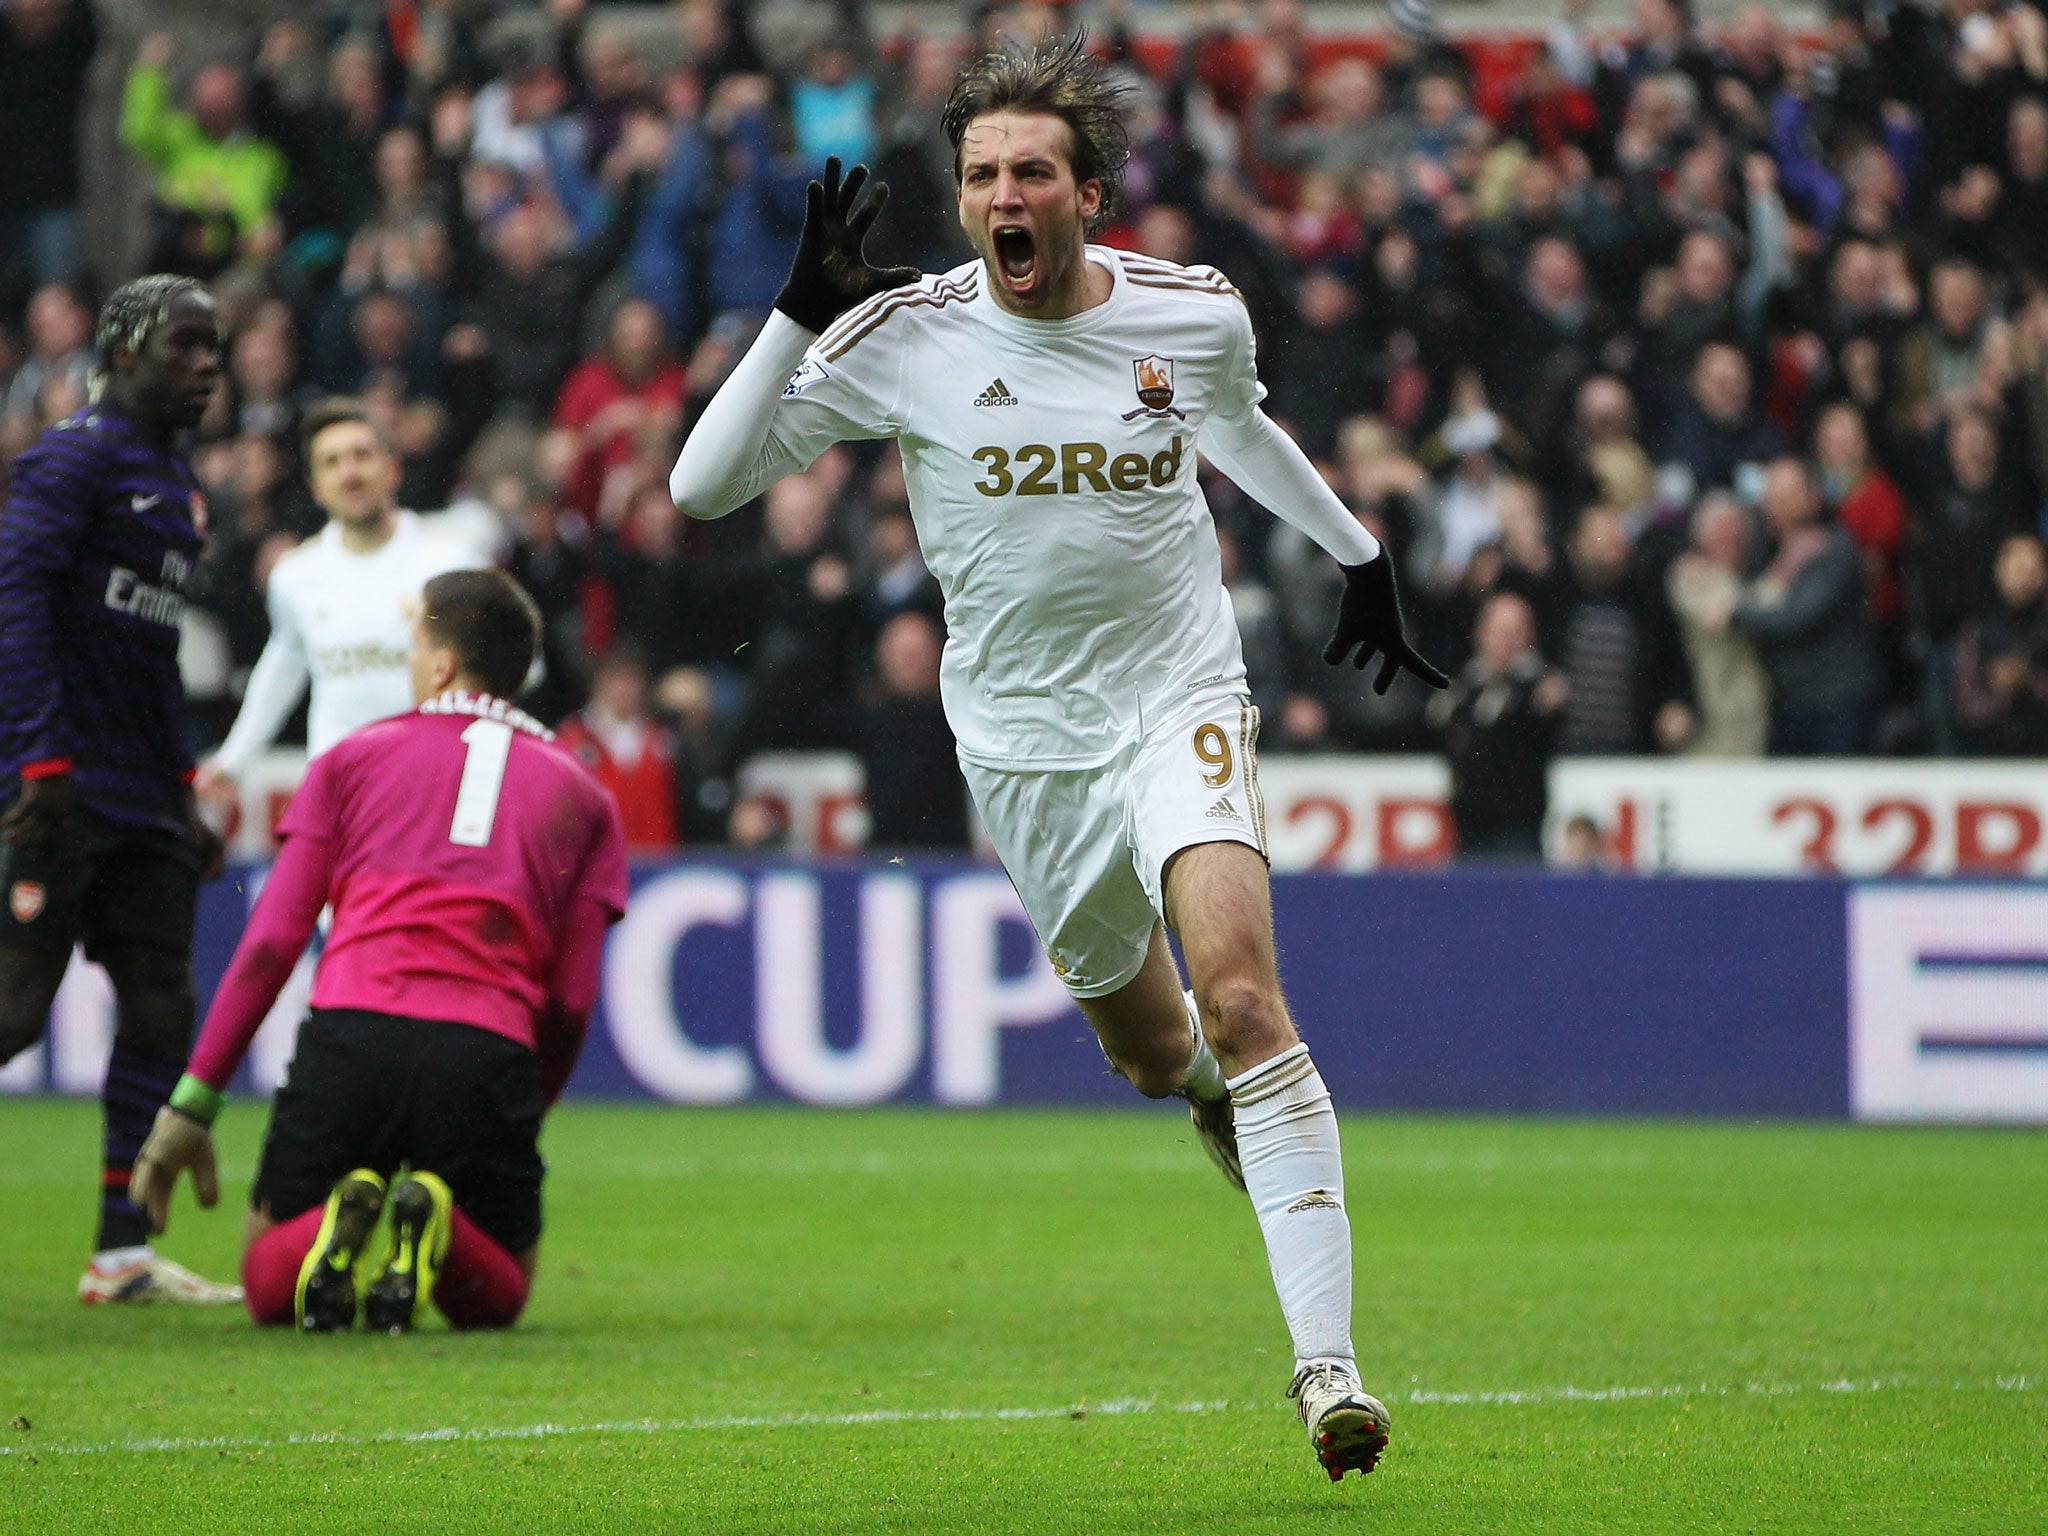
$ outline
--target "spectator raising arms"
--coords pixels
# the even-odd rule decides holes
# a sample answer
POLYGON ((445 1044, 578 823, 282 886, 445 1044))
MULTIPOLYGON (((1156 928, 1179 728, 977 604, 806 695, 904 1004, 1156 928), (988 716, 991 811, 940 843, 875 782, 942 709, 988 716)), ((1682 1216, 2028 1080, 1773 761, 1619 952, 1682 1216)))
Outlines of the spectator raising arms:
POLYGON ((288 163, 276 145, 248 130, 246 80, 240 68, 225 62, 208 62, 191 78, 186 109, 173 106, 169 69, 176 47, 169 35, 156 34, 145 40, 128 76, 120 123, 122 141, 156 171, 156 221, 152 263, 161 269, 211 278, 242 256, 264 263, 277 255, 282 237, 275 209, 287 177, 288 163))

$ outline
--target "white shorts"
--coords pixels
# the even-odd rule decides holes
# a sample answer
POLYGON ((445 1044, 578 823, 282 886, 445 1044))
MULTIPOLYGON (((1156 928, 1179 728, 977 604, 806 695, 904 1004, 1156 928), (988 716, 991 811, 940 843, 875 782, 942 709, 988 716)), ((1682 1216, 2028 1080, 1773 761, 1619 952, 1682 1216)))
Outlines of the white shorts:
POLYGON ((1191 699, 1188 708, 1127 746, 1104 765, 1082 769, 1014 770, 962 764, 964 775, 990 837, 1053 964, 1075 997, 1090 998, 1113 992, 1134 978, 1146 958, 1154 925, 1164 914, 1162 875, 1170 858, 1187 847, 1220 841, 1239 842, 1267 855, 1264 813, 1255 764, 1259 713, 1242 693, 1220 690, 1191 699))

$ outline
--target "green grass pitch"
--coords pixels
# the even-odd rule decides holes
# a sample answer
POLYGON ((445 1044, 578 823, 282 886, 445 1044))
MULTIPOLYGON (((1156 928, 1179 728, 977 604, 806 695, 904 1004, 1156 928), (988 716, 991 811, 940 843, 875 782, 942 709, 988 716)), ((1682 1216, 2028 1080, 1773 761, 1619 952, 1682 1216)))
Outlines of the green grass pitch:
MULTIPOLYGON (((98 1119, 93 1104, 14 1100, 0 1116, 0 1531, 225 1532, 1183 1532, 2036 1532, 2048 1530, 2048 1138, 2032 1133, 1351 1116, 1346 1125, 1362 1370, 1394 1411, 1394 1445, 1376 1474, 1330 1485, 1281 1396, 1291 1365, 1251 1212, 1216 1176, 1173 1113, 710 1112, 569 1106, 549 1124, 549 1227, 533 1306, 512 1335, 306 1338, 252 1329, 238 1311, 85 1310, 72 1299, 87 1228, 98 1119)), ((216 1276, 231 1270, 263 1109, 243 1102, 224 1117, 224 1209, 201 1214, 182 1191, 165 1250, 216 1276)))

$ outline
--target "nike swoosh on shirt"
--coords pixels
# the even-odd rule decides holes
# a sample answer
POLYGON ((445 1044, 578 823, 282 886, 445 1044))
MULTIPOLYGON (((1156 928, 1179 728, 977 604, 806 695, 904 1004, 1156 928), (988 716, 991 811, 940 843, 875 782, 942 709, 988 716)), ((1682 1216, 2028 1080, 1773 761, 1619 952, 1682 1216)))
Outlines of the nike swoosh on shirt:
POLYGON ((134 511, 138 513, 145 512, 163 500, 161 495, 142 496, 137 495, 132 497, 131 504, 134 511))

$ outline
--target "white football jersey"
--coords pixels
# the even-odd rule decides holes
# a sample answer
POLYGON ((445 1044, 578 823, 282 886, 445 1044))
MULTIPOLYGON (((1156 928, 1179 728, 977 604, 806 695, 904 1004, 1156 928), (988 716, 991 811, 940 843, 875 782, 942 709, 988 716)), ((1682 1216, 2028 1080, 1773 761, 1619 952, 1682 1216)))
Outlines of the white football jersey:
POLYGON ((350 552, 334 523, 277 561, 266 594, 272 634, 251 677, 236 723, 213 760, 234 777, 275 739, 310 679, 307 731, 309 754, 316 757, 354 729, 413 709, 408 663, 412 606, 430 578, 451 570, 483 568, 491 562, 468 543, 435 530, 414 512, 401 510, 392 537, 374 552, 350 552))
POLYGON ((777 445, 805 466, 835 440, 897 437, 922 552, 945 597, 944 703, 963 757, 989 767, 1079 768, 1104 763, 1147 722, 1178 715, 1190 692, 1245 680, 1238 634, 1221 578, 1217 537, 1197 480, 1197 445, 1205 420, 1248 417, 1262 399, 1248 314, 1232 287, 1219 273, 1090 245, 1086 254, 1113 278, 1107 301, 1067 320, 1015 317, 992 298, 979 261, 876 298, 846 314, 812 345, 782 394, 770 432, 777 445))

